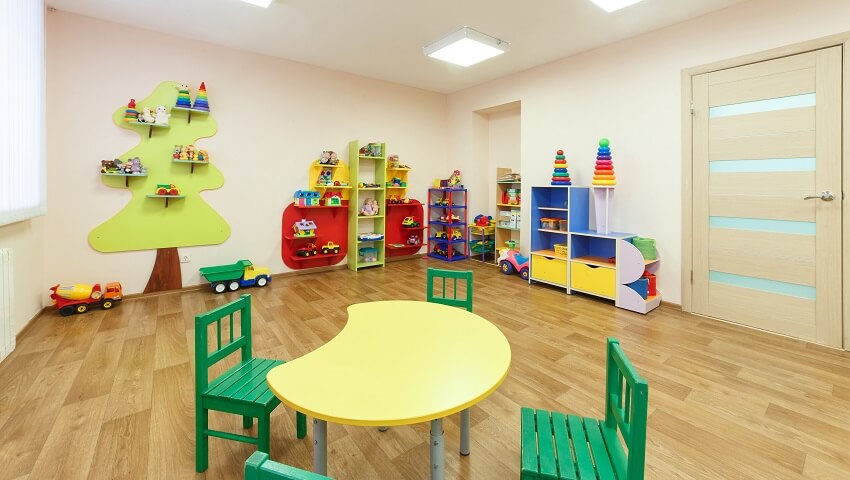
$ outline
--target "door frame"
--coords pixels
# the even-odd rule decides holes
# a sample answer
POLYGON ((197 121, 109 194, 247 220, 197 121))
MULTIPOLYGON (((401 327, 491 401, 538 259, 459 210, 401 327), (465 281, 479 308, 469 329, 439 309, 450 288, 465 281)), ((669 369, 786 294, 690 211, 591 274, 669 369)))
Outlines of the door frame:
MULTIPOLYGON (((842 202, 842 250, 847 250, 850 242, 850 180, 850 32, 843 33, 733 58, 682 70, 681 74, 682 92, 682 226, 682 269, 681 273, 682 311, 693 314, 693 294, 692 271, 693 247, 692 242, 693 220, 692 216, 693 206, 693 121, 691 100, 692 96, 692 80, 694 76, 711 72, 799 54, 834 46, 843 46, 842 55, 843 59, 842 126, 842 191, 844 195, 842 202)), ((850 255, 844 255, 842 259, 842 307, 843 349, 850 350, 850 281, 850 255)))

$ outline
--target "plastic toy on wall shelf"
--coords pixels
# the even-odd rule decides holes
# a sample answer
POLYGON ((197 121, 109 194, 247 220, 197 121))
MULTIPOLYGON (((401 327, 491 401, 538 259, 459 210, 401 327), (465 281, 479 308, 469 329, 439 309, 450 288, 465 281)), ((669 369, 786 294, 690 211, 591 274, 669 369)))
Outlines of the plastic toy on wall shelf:
POLYGON ((521 255, 520 253, 512 249, 503 249, 498 260, 499 267, 502 272, 507 275, 517 272, 523 280, 528 280, 529 276, 529 258, 521 255))
POLYGON ((75 313, 83 313, 93 307, 100 307, 104 309, 110 309, 123 298, 121 283, 116 282, 106 283, 106 290, 103 291, 100 284, 89 285, 85 284, 61 285, 57 284, 50 288, 51 292, 50 297, 62 316, 68 316, 75 313))
POLYGON ((571 185, 571 179, 567 162, 565 158, 564 151, 559 149, 557 150, 553 167, 553 173, 551 181, 551 185, 571 185))
POLYGON ((188 112, 187 118, 187 122, 191 124, 192 112, 206 114, 210 112, 207 92, 205 83, 201 82, 195 101, 191 103, 191 98, 188 84, 181 84, 177 85, 178 95, 173 109, 188 112))
POLYGON ((296 255, 300 257, 304 257, 315 256, 318 254, 318 248, 315 243, 310 243, 298 248, 296 251, 296 255))
POLYGON ((316 224, 312 220, 303 219, 299 221, 294 223, 292 229, 293 227, 294 237, 312 237, 316 235, 315 231, 317 228, 316 224))
POLYGON ((338 207, 342 206, 342 198, 341 194, 337 192, 326 191, 322 198, 322 202, 324 206, 338 207))
POLYGON ((321 250, 324 255, 335 254, 340 254, 340 246, 333 241, 329 241, 321 247, 321 250))
MULTIPOLYGON (((101 173, 106 176, 122 176, 126 177, 135 176, 147 176, 148 174, 147 168, 143 165, 139 157, 135 157, 124 162, 117 158, 113 160, 101 160, 101 173)), ((129 178, 125 178, 125 186, 129 186, 129 178)))
POLYGON ((155 193, 147 195, 147 197, 152 198, 165 198, 165 206, 167 209, 169 199, 172 198, 180 199, 185 198, 185 195, 182 195, 179 189, 176 185, 169 183, 165 183, 161 184, 156 185, 155 193))
POLYGON ((165 184, 157 184, 156 187, 155 194, 162 196, 167 195, 172 196, 176 196, 180 195, 179 188, 173 184, 167 183, 165 184))
POLYGON ((420 227, 421 225, 419 221, 415 220, 415 217, 411 216, 408 216, 404 218, 402 222, 402 226, 406 228, 413 228, 420 227))
POLYGON ((215 293, 222 293, 227 290, 231 291, 235 291, 242 287, 254 286, 263 287, 267 285, 271 280, 269 268, 265 267, 255 267, 250 260, 241 260, 231 265, 223 265, 207 267, 203 267, 199 269, 200 273, 211 285, 211 287, 215 293))
POLYGON ((320 202, 320 195, 318 191, 308 190, 297 190, 294 195, 294 201, 295 205, 300 206, 319 206, 320 202))

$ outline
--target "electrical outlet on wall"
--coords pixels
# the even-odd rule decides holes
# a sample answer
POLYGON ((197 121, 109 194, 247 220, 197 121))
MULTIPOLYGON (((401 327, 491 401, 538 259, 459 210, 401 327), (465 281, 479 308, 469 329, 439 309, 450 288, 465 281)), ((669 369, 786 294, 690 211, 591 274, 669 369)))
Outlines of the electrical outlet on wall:
POLYGON ((190 261, 190 256, 186 254, 182 254, 181 256, 180 254, 180 263, 189 263, 190 261))

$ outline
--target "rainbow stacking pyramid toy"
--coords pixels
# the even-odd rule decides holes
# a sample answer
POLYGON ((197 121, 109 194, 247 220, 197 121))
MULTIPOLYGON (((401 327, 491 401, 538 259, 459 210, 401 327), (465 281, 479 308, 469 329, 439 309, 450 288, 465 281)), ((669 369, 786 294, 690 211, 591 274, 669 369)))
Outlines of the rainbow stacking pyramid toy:
POLYGON ((210 111, 205 84, 206 83, 202 82, 199 88, 198 94, 196 98, 192 107, 195 110, 207 111, 208 112, 210 111))
POLYGON ((135 99, 131 98, 125 110, 124 121, 127 122, 137 122, 139 113, 136 107, 135 99))
POLYGON ((596 186, 612 186, 616 185, 616 178, 614 173, 613 164, 608 138, 603 138, 599 140, 599 147, 597 152, 596 163, 592 184, 596 186))
POLYGON ((568 167, 563 150, 557 150, 555 158, 553 174, 551 180, 551 185, 571 185, 571 179, 568 171, 568 167))
POLYGON ((182 84, 178 86, 178 94, 177 101, 175 106, 179 108, 185 108, 187 109, 192 108, 190 96, 189 88, 186 84, 182 84))

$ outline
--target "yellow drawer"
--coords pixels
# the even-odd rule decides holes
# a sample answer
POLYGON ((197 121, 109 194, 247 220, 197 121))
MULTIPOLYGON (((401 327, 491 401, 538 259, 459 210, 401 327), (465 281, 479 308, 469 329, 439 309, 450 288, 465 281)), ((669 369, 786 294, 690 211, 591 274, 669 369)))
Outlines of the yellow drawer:
POLYGON ((538 255, 531 255, 531 276, 532 280, 539 280, 563 286, 566 286, 567 278, 567 261, 563 259, 559 259, 549 258, 538 255))
POLYGON ((570 287, 581 291, 611 298, 615 298, 616 286, 616 272, 614 268, 609 268, 592 266, 582 263, 570 262, 570 287))

